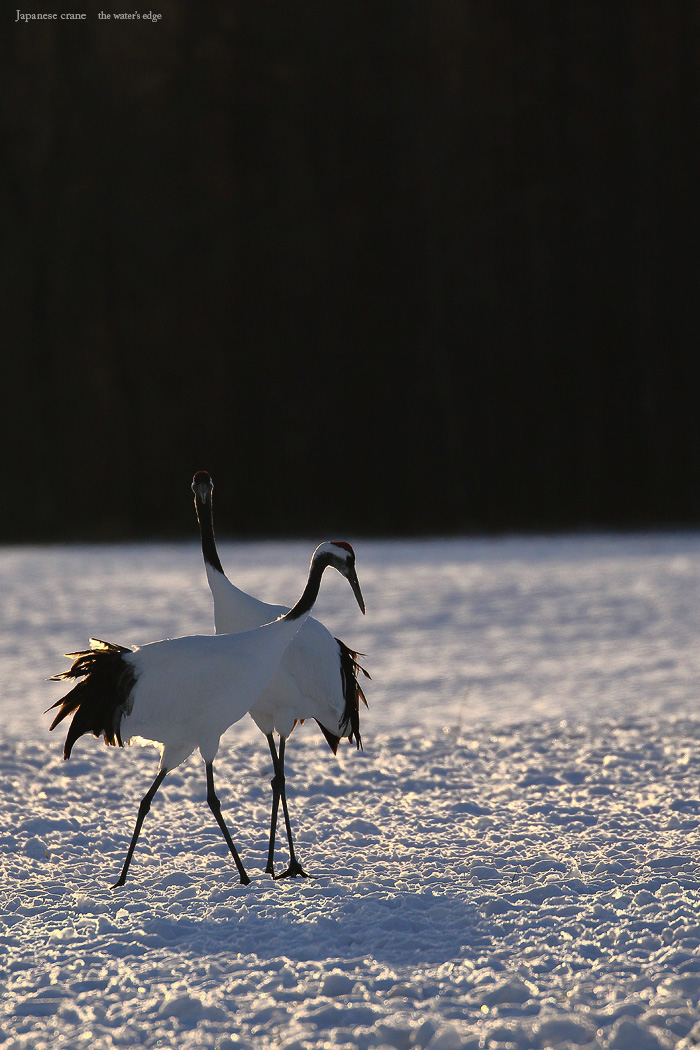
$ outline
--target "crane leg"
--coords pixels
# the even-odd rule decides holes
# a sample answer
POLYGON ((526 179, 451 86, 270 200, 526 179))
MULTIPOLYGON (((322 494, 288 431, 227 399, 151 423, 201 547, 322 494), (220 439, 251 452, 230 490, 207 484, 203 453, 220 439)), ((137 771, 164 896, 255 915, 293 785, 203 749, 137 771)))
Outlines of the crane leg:
POLYGON ((137 820, 124 864, 119 878, 112 888, 116 888, 124 885, 142 825, 146 815, 150 809, 151 803, 160 785, 167 774, 168 769, 161 769, 155 779, 149 790, 140 802, 138 813, 137 820))
POLYGON ((221 813, 221 806, 218 798, 215 793, 213 775, 213 763, 206 763, 207 791, 207 801, 212 811, 226 841, 239 873, 241 884, 245 885, 249 884, 250 880, 244 868, 221 813))
POLYGON ((286 781, 284 770, 285 738, 280 737, 279 754, 277 754, 273 737, 270 733, 268 740, 273 761, 274 775, 271 785, 273 789, 273 797, 269 848, 266 872, 279 879, 298 876, 309 877, 296 858, 286 796, 286 781), (281 799, 289 847, 290 859, 288 868, 278 876, 274 876, 274 846, 279 804, 281 799))
POLYGON ((273 763, 273 778, 271 782, 273 793, 269 842, 267 865, 265 871, 274 877, 274 854, 279 802, 280 796, 280 781, 278 773, 278 759, 276 747, 273 734, 271 733, 266 735, 273 763))

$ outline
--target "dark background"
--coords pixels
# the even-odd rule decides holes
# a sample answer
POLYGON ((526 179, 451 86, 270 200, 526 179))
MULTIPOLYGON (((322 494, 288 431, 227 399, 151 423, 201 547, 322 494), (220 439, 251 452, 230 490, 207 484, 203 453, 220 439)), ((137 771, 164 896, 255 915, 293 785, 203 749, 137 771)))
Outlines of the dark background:
MULTIPOLYGON (((428 534, 479 531, 649 527, 700 524, 697 358, 700 12, 697 3, 483 0, 284 2, 153 0, 162 21, 101 22, 94 7, 33 3, 26 11, 89 10, 87 23, 17 24, 7 8, 2 29, 3 246, 6 262, 2 366, 0 540, 122 539, 196 536, 189 484, 195 469, 210 469, 217 486, 217 524, 220 535, 428 534)), ((140 10, 114 1, 101 10, 140 10)))

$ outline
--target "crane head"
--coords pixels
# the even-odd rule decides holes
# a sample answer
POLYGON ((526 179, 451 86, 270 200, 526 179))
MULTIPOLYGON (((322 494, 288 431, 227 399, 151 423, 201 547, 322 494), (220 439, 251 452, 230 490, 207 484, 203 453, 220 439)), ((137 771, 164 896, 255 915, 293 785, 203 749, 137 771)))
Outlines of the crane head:
POLYGON ((315 551, 312 560, 312 564, 319 563, 324 567, 329 564, 339 571, 349 582, 358 603, 360 610, 365 614, 365 605, 355 567, 355 554, 351 545, 344 541, 328 541, 319 545, 315 551))
POLYGON ((206 504, 210 497, 213 490, 213 481, 210 475, 207 471, 197 471, 193 478, 191 487, 196 497, 200 499, 202 503, 206 504))

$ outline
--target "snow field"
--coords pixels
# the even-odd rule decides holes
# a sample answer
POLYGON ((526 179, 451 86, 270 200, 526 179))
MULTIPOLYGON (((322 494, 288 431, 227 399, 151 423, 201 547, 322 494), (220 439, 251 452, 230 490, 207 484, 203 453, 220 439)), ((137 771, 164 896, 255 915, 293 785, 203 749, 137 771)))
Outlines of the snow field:
POLYGON ((94 752, 69 769, 48 745, 4 744, 0 758, 13 789, 0 831, 3 1037, 9 1047, 137 1046, 376 1047, 595 1047, 628 1048, 691 1047, 700 1036, 700 922, 698 918, 699 724, 693 720, 661 724, 630 721, 624 725, 532 724, 465 737, 452 733, 389 740, 361 757, 346 751, 339 763, 313 745, 290 747, 290 798, 302 860, 316 876, 313 880, 275 883, 263 874, 269 788, 261 750, 248 745, 219 761, 223 807, 253 882, 242 888, 204 799, 203 764, 192 761, 169 778, 146 823, 131 882, 116 892, 109 889, 121 866, 141 790, 148 784, 156 757, 152 749, 94 752), (235 805, 231 796, 239 764, 256 773, 237 785, 235 805))
MULTIPOLYGON (((222 808, 253 882, 243 888, 205 800, 204 765, 196 755, 166 779, 147 817, 127 885, 113 892, 142 796, 155 775, 158 754, 151 748, 108 749, 91 737, 81 737, 68 764, 60 759, 64 731, 49 735, 43 709, 61 694, 61 685, 43 680, 66 665, 60 653, 83 646, 89 634, 128 644, 212 628, 210 605, 197 546, 21 549, 0 551, 3 697, 0 763, 4 787, 0 816, 0 1047, 16 1050, 132 1047, 301 1048, 355 1048, 656 1050, 700 1046, 699 780, 700 536, 692 535, 366 544, 352 538, 369 615, 361 619, 341 585, 322 590, 318 614, 341 638, 367 654, 369 712, 362 712, 363 754, 345 745, 336 760, 312 723, 296 729, 288 745, 288 790, 300 861, 316 878, 276 883, 264 874, 271 776, 266 742, 247 718, 227 733, 214 769, 222 808)), ((236 582, 269 601, 293 601, 301 588, 313 543, 280 545, 220 545, 223 563, 236 582)))

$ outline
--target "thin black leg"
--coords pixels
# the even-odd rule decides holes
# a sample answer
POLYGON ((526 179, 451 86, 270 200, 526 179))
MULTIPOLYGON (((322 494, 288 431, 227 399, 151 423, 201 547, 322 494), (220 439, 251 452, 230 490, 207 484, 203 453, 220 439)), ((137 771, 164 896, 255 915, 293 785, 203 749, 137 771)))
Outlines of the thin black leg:
POLYGON ((116 888, 124 885, 135 848, 145 816, 149 812, 152 800, 168 771, 167 769, 161 769, 155 779, 151 787, 140 803, 136 824, 124 864, 119 878, 112 888, 116 888))
POLYGON ((245 885, 249 884, 250 880, 244 868, 221 813, 220 801, 216 795, 214 787, 213 774, 213 763, 206 763, 207 791, 207 802, 215 817, 230 850, 239 873, 241 884, 245 885))
POLYGON ((269 842, 266 872, 274 877, 274 854, 279 802, 280 798, 281 784, 279 773, 279 762, 273 734, 271 733, 266 735, 273 763, 273 776, 271 783, 273 793, 269 842))
POLYGON ((279 783, 279 795, 281 799, 287 834, 290 857, 289 867, 276 878, 283 878, 300 876, 305 878, 309 877, 298 861, 295 853, 286 797, 286 780, 284 772, 285 738, 281 737, 275 778, 279 783))

